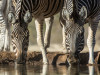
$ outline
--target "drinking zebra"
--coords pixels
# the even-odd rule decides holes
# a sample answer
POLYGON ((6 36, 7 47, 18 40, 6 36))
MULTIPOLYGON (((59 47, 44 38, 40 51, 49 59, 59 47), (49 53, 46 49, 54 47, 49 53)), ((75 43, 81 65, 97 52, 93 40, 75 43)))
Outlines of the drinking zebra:
POLYGON ((9 18, 8 16, 9 20, 13 23, 12 41, 13 49, 16 53, 16 59, 19 59, 16 61, 20 62, 18 61, 22 60, 24 64, 25 61, 23 60, 26 60, 26 55, 29 41, 29 37, 28 24, 32 19, 33 17, 35 18, 35 22, 37 34, 37 42, 39 46, 41 51, 42 51, 43 61, 44 64, 47 64, 48 63, 46 53, 46 49, 49 45, 50 41, 50 36, 53 20, 53 15, 54 15, 59 12, 62 8, 64 3, 64 0, 17 0, 17 2, 15 10, 15 14, 13 14, 12 12, 8 14, 9 18), (43 37, 43 24, 45 18, 46 26, 46 30, 44 40, 43 37))
POLYGON ((88 33, 87 44, 87 45, 89 49, 89 62, 87 63, 92 64, 94 64, 94 52, 95 40, 95 36, 97 28, 100 18, 100 0, 67 0, 63 3, 65 3, 61 13, 61 16, 60 21, 63 26, 64 24, 65 39, 66 47, 70 54, 68 61, 69 61, 70 64, 73 60, 73 59, 69 58, 75 56, 73 57, 75 57, 77 53, 78 54, 84 47, 84 24, 89 23, 88 33), (79 36, 81 37, 78 37, 79 36))

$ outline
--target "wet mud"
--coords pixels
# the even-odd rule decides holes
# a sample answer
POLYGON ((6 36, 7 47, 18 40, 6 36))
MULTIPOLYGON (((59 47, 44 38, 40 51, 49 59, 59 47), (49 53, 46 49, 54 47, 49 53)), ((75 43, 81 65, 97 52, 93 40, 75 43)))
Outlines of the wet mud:
MULTIPOLYGON (((46 54, 48 55, 47 56, 49 63, 49 64, 58 65, 56 64, 61 65, 66 65, 67 63, 67 58, 68 54, 66 54, 59 52, 50 52, 46 54)), ((27 52, 27 59, 26 64, 37 65, 43 64, 42 63, 42 56, 41 52, 27 52)), ((15 55, 15 53, 13 52, 0 52, 0 64, 14 64, 16 60, 15 55)), ((80 64, 84 65, 83 64, 85 65, 86 64, 88 64, 89 55, 88 52, 86 53, 81 53, 79 54, 80 60, 80 64)), ((94 54, 95 62, 96 64, 100 64, 100 52, 95 52, 94 54)))

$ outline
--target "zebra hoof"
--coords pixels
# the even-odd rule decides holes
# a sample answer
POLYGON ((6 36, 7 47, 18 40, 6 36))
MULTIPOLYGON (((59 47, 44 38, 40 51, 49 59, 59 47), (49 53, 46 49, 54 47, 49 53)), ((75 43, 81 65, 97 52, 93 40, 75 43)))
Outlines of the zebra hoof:
POLYGON ((48 60, 44 60, 46 61, 43 61, 44 66, 45 65, 49 64, 48 60))
POLYGON ((94 60, 89 60, 88 63, 90 65, 94 65, 95 64, 94 60))
POLYGON ((50 64, 47 62, 43 62, 44 65, 50 64))

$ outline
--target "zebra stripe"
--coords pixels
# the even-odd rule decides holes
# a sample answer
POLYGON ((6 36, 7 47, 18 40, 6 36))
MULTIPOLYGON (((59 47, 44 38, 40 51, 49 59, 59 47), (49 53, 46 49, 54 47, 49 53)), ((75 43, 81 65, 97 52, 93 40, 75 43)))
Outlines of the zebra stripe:
MULTIPOLYGON (((29 35, 27 27, 28 27, 28 23, 26 23, 28 19, 29 21, 29 18, 31 22, 31 18, 34 17, 35 19, 36 28, 37 32, 37 42, 40 47, 40 48, 42 52, 43 58, 43 62, 46 63, 47 63, 46 48, 50 46, 48 45, 50 42, 50 36, 53 20, 53 15, 54 15, 59 12, 62 8, 64 3, 64 0, 18 0, 16 6, 15 12, 16 12, 15 16, 16 20, 15 24, 13 24, 14 28, 12 34, 13 32, 12 37, 13 37, 12 41, 16 43, 13 43, 14 50, 17 51, 17 54, 20 53, 20 54, 16 56, 20 57, 17 59, 20 59, 21 54, 23 53, 24 53, 25 56, 26 54, 27 53, 23 51, 27 51, 29 39, 29 35), (43 22, 45 18, 46 26, 46 30, 44 40, 43 37, 43 22), (21 39, 15 39, 13 38, 17 38, 16 36, 13 35, 16 34, 17 36, 17 33, 19 38, 20 35, 21 37, 21 39), (22 51, 23 52, 19 51, 19 47, 22 51), (20 29, 21 27, 22 31, 20 29), (21 45, 18 44, 20 43, 21 45), (21 44, 20 42, 21 40, 21 44)), ((25 58, 27 57, 21 56, 25 58)))
POLYGON ((19 3, 16 4, 18 4, 16 10, 17 11, 19 11, 15 13, 18 14, 19 14, 18 12, 22 13, 21 14, 20 13, 22 19, 27 10, 29 10, 33 15, 35 17, 39 16, 39 14, 43 13, 43 16, 46 17, 44 18, 49 17, 59 12, 61 9, 63 5, 64 0, 45 0, 47 1, 43 0, 34 0, 36 1, 31 0, 27 1, 28 0, 22 0, 22 4, 20 1, 18 1, 19 3), (20 6, 20 2, 21 3, 21 12, 20 10, 19 6, 20 8, 20 6), (19 8, 19 9, 18 10, 18 8, 19 8))
POLYGON ((84 6, 85 6, 87 10, 88 18, 93 18, 99 14, 100 12, 100 1, 98 0, 75 0, 75 3, 77 7, 77 11, 79 12, 83 5, 84 6))
POLYGON ((61 17, 60 21, 62 25, 65 25, 65 33, 67 37, 69 36, 69 38, 67 38, 66 39, 67 43, 66 41, 66 47, 70 48, 68 49, 70 50, 74 48, 75 48, 74 54, 78 54, 84 47, 84 28, 82 28, 85 23, 89 23, 89 27, 88 32, 89 30, 88 36, 87 43, 89 50, 89 63, 92 64, 94 63, 94 54, 93 54, 95 43, 95 36, 97 28, 100 18, 100 0, 66 0, 66 2, 69 2, 67 1, 71 2, 67 4, 67 3, 66 4, 61 13, 61 17), (72 41, 73 39, 77 41, 74 41, 75 43, 69 41, 72 41), (64 12, 68 11, 67 12, 69 11, 69 13, 67 14, 64 12), (70 38, 72 35, 75 38, 70 38), (72 7, 73 4, 73 8, 72 7), (80 33, 81 31, 81 35, 80 33), (73 10, 73 13, 72 11, 73 10), (69 14, 69 17, 68 15, 69 14))
POLYGON ((12 3, 10 1, 12 0, 1 0, 0 3, 0 44, 1 42, 0 47, 0 51, 9 51, 10 49, 10 29, 9 24, 7 20, 8 20, 7 17, 8 12, 10 7, 9 5, 11 5, 8 3, 12 3))

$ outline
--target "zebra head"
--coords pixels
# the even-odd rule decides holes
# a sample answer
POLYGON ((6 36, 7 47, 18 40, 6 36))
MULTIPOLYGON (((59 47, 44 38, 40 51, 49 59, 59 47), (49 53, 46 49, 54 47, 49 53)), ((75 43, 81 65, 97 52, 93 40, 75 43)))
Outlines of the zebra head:
POLYGON ((12 43, 13 49, 16 54, 16 58, 18 62, 22 61, 25 62, 22 60, 26 60, 26 55, 28 47, 29 41, 29 37, 28 24, 32 19, 32 17, 30 13, 28 12, 30 11, 26 11, 25 15, 20 19, 20 17, 18 18, 15 17, 19 15, 17 15, 11 12, 8 14, 8 19, 10 22, 11 23, 12 23, 13 30, 12 33, 11 38, 12 36, 12 43))
POLYGON ((18 63, 22 62, 23 63, 27 62, 26 61, 26 58, 27 52, 29 41, 29 33, 28 29, 24 29, 23 27, 19 26, 12 26, 14 27, 12 33, 11 38, 12 36, 12 46, 15 53, 16 58, 18 63))
POLYGON ((68 62, 70 63, 74 63, 74 60, 76 63, 75 59, 76 59, 78 54, 84 47, 84 27, 83 26, 85 22, 84 22, 87 16, 87 12, 85 7, 83 6, 80 10, 78 14, 74 9, 72 12, 73 13, 69 13, 68 9, 64 8, 62 9, 61 16, 61 21, 65 28, 65 40, 66 48, 69 52, 70 54, 68 58, 68 62))

